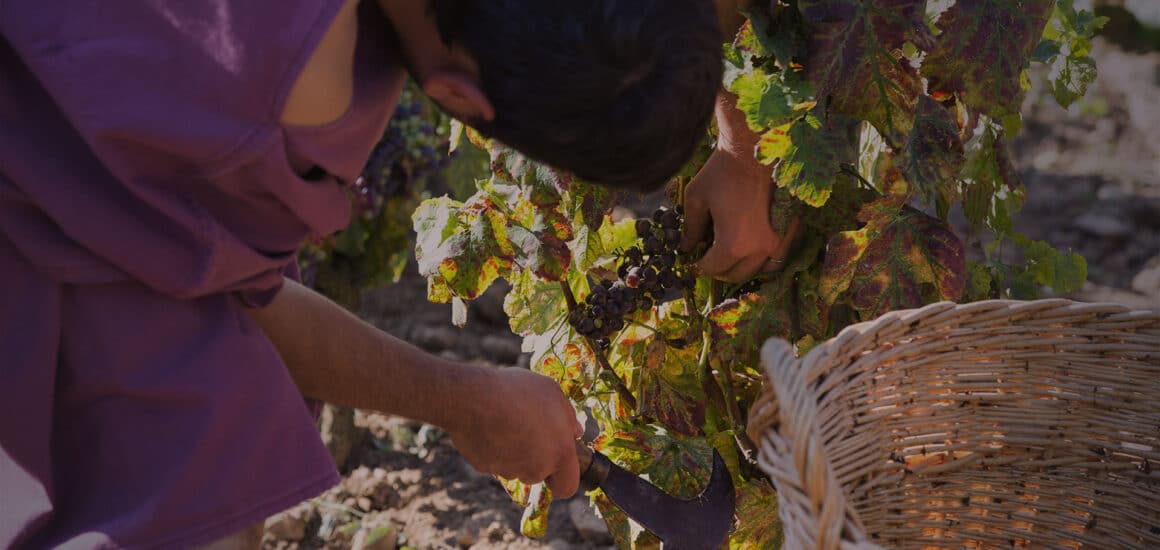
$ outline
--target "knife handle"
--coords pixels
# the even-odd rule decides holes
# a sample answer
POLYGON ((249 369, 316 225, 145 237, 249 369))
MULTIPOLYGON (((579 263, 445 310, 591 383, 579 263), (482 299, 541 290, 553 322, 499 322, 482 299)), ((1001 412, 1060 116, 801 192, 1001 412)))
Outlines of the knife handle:
POLYGON ((581 474, 580 479, 580 490, 584 492, 591 491, 601 486, 609 474, 611 463, 607 457, 580 442, 576 442, 576 452, 581 474))

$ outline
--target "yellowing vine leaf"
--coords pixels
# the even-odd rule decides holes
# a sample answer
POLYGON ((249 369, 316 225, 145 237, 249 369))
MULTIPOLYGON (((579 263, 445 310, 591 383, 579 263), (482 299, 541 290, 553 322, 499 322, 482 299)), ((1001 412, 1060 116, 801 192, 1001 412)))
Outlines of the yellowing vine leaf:
POLYGON ((1025 92, 1024 71, 1052 12, 1054 0, 959 0, 940 16, 936 24, 941 33, 936 46, 923 61, 921 72, 929 80, 930 91, 957 93, 966 105, 997 120, 1017 115, 1025 92))
POLYGON ((779 278, 760 287, 757 291, 743 294, 738 298, 726 300, 711 310, 707 317, 710 323, 714 354, 722 355, 721 359, 737 365, 756 365, 758 351, 765 340, 771 337, 788 338, 792 334, 791 297, 788 286, 779 278))
POLYGON ((772 129, 762 135, 757 146, 757 159, 765 165, 776 163, 773 176, 779 187, 785 188, 795 197, 809 205, 817 207, 826 203, 830 196, 842 163, 855 157, 855 148, 843 119, 832 119, 825 123, 810 114, 793 122, 772 129))
POLYGON ((650 482, 665 492, 678 498, 691 498, 699 494, 708 482, 712 471, 712 447, 704 437, 688 437, 673 433, 657 426, 643 426, 621 423, 604 432, 595 442, 595 447, 613 461, 637 475, 645 475, 650 482))

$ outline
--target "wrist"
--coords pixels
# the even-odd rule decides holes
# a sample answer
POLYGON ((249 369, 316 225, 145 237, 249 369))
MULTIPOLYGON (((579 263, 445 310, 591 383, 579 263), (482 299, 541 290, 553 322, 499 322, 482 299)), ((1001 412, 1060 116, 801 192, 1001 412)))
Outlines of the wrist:
POLYGON ((438 400, 432 414, 431 423, 449 432, 461 432, 476 431, 486 424, 486 416, 495 408, 491 403, 497 388, 497 378, 494 369, 463 363, 447 363, 446 368, 446 386, 443 398, 438 400))

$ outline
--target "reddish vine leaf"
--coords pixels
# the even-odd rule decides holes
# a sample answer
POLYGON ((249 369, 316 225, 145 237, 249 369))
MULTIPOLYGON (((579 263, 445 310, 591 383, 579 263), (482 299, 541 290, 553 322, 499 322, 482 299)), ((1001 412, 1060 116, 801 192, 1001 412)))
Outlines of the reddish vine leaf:
POLYGON ((564 279, 571 261, 571 251, 566 242, 551 232, 533 232, 521 226, 515 225, 506 228, 506 237, 515 248, 517 261, 522 268, 530 270, 537 276, 547 281, 559 281, 564 279))
POLYGON ((863 213, 868 219, 866 227, 861 230, 837 234, 830 242, 822 272, 821 293, 831 305, 847 292, 850 304, 864 321, 890 311, 917 307, 938 300, 958 300, 962 295, 966 282, 964 246, 950 228, 938 220, 912 209, 905 209, 895 214, 882 215, 890 210, 889 206, 872 203, 863 213))
POLYGON ((954 202, 957 186, 956 178, 965 162, 964 150, 959 135, 959 129, 955 118, 946 108, 929 96, 924 95, 919 98, 914 126, 898 156, 898 165, 908 182, 915 187, 929 206, 940 200, 947 204, 954 202))
POLYGON ((958 93, 964 104, 997 120, 1018 114, 1024 94, 1023 73, 1052 13, 1055 0, 957 0, 954 5, 941 15, 936 23, 941 32, 936 46, 924 59, 921 72, 929 80, 930 91, 958 93))
POLYGON ((586 379, 584 372, 584 365, 591 361, 591 357, 585 357, 587 354, 576 344, 568 343, 563 346, 559 353, 548 353, 537 364, 533 365, 533 370, 538 373, 553 378, 561 387, 563 393, 575 402, 583 402, 586 379))
POLYGON ((697 369, 697 355, 692 349, 680 350, 668 346, 663 338, 654 335, 643 349, 643 360, 635 363, 642 366, 638 394, 638 412, 643 418, 655 420, 667 428, 681 434, 691 436, 701 433, 706 413, 706 398, 700 385, 697 369))
POLYGON ((787 286, 780 278, 763 285, 755 292, 743 294, 738 298, 726 300, 712 309, 707 318, 710 323, 713 353, 721 355, 722 359, 737 364, 747 365, 756 364, 758 352, 765 340, 771 337, 789 338, 792 330, 791 295, 787 286))
POLYGON ((870 121, 891 144, 902 144, 913 122, 916 101, 924 89, 918 73, 900 53, 904 45, 909 43, 926 52, 934 46, 934 39, 924 22, 926 0, 801 0, 798 5, 805 20, 813 30, 810 40, 806 71, 815 86, 819 100, 829 97, 835 110, 854 117, 870 121))
POLYGON ((765 165, 776 163, 773 176, 779 187, 785 187, 792 195, 810 206, 819 207, 826 203, 830 196, 842 163, 855 156, 855 148, 844 122, 832 118, 826 124, 810 114, 796 121, 774 128, 762 135, 757 146, 757 159, 765 165))
POLYGON ((777 494, 771 484, 765 478, 757 478, 736 487, 736 515, 739 519, 730 537, 729 550, 763 550, 773 548, 781 548, 784 538, 783 526, 779 518, 777 494))

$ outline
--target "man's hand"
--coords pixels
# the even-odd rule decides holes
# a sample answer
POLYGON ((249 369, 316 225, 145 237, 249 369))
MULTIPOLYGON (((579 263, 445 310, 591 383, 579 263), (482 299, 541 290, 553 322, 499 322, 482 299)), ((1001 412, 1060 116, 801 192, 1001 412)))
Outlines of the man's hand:
POLYGON ((583 434, 574 412, 554 380, 522 369, 497 369, 449 361, 426 352, 378 330, 323 296, 289 279, 270 305, 246 311, 275 346, 303 395, 332 403, 393 414, 439 426, 449 432, 461 453, 479 470, 531 483, 545 481, 557 497, 567 498, 576 492, 580 480, 574 442, 583 434))
POLYGON ((743 282, 762 271, 775 271, 781 268, 788 253, 798 222, 794 219, 786 236, 774 232, 770 218, 771 183, 768 169, 752 159, 739 158, 728 151, 719 149, 712 153, 705 165, 686 189, 684 204, 685 212, 685 228, 681 248, 686 253, 706 239, 711 221, 714 239, 706 254, 695 264, 699 273, 732 282, 743 282))
POLYGON ((492 372, 491 381, 480 387, 479 415, 471 418, 462 426, 449 427, 448 431, 458 450, 477 470, 528 483, 545 482, 556 498, 567 498, 577 491, 580 473, 574 443, 583 435, 583 429, 559 387, 553 379, 518 368, 504 368, 492 372))

